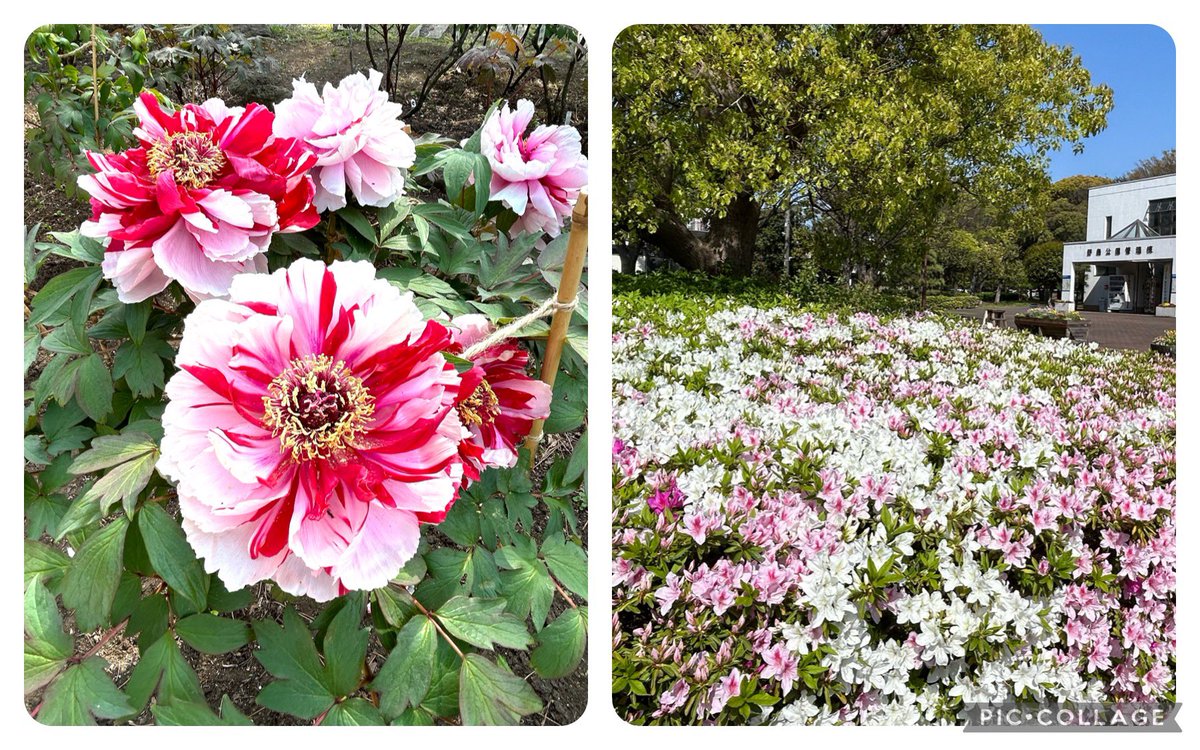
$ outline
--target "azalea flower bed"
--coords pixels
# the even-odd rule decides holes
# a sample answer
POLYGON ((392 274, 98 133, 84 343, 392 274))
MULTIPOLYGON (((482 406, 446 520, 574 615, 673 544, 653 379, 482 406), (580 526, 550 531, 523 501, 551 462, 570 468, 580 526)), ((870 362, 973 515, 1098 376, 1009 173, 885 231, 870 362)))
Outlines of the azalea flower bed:
POLYGON ((967 703, 1015 701, 1171 701, 1175 690, 1175 375, 1170 361, 1144 353, 1122 352, 924 316, 891 318, 738 305, 737 300, 628 297, 618 301, 614 316, 613 569, 614 703, 627 722, 656 724, 767 723, 954 724, 967 703))
POLYGON ((77 181, 90 198, 91 217, 74 231, 26 234, 26 286, 52 258, 66 266, 29 295, 26 309, 25 688, 31 714, 48 725, 154 721, 167 724, 243 724, 256 706, 210 700, 194 666, 197 656, 238 653, 261 664, 256 707, 315 724, 516 723, 545 706, 526 679, 557 680, 577 670, 586 644, 586 563, 577 511, 584 498, 587 302, 568 257, 574 207, 586 207, 587 161, 576 129, 538 122, 530 101, 497 102, 463 142, 411 133, 373 70, 318 87, 299 77, 284 102, 231 107, 220 99, 174 104, 146 90, 131 105, 133 143, 116 152, 86 151, 92 170, 77 181), (136 666, 119 681, 103 657, 122 638, 136 666), (539 365, 564 348, 555 388, 539 378, 539 365), (549 314, 568 324, 566 337, 547 342, 549 314), (530 665, 519 677, 499 650, 530 665), (547 439, 535 465, 531 448, 545 435, 547 439))

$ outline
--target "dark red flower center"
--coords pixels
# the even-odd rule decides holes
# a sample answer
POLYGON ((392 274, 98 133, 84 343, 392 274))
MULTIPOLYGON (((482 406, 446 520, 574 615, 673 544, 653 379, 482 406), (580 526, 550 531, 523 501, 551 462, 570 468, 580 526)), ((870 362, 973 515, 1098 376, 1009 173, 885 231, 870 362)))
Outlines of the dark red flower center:
POLYGON ((472 394, 465 400, 458 404, 457 408, 462 422, 467 425, 477 425, 490 424, 501 412, 498 399, 494 392, 486 381, 482 381, 472 394))
POLYGON ((152 175, 157 177, 160 173, 172 171, 176 184, 187 188, 196 189, 204 187, 219 177, 227 164, 227 158, 208 132, 181 132, 168 135, 162 140, 154 144, 147 152, 147 166, 152 175))
POLYGON ((336 362, 326 355, 311 355, 292 360, 284 371, 271 382, 263 399, 264 409, 263 423, 298 462, 333 456, 352 446, 355 439, 367 430, 374 412, 374 400, 360 379, 352 374, 343 361, 336 362))

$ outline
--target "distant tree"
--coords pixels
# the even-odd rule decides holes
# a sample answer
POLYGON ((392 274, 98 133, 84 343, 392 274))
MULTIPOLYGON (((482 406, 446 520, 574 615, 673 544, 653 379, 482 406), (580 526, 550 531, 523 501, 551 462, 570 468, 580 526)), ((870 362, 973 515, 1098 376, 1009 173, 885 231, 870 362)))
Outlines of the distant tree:
POLYGON ((1131 180, 1176 173, 1176 150, 1172 148, 1163 151, 1161 155, 1139 160, 1134 168, 1123 176, 1122 180, 1131 180))
POLYGON ((1026 277, 1031 287, 1037 290, 1039 299, 1048 302, 1055 293, 1060 283, 1063 253, 1063 242, 1055 240, 1049 240, 1032 245, 1024 254, 1024 266, 1026 277))
POLYGON ((1071 242, 1082 241, 1086 239, 1088 195, 1091 188, 1112 183, 1110 179, 1105 177, 1085 175, 1076 175, 1061 179, 1053 184, 1050 189, 1050 201, 1045 213, 1045 235, 1060 242, 1071 242))

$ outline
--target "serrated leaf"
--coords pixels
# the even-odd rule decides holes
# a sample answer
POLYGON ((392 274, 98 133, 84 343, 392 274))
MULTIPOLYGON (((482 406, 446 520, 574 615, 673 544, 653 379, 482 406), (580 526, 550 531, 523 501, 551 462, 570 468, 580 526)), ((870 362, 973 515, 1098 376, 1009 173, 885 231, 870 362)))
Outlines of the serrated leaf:
POLYGON ((54 597, 46 587, 41 578, 35 576, 27 586, 24 599, 24 692, 28 694, 48 683, 66 666, 66 660, 73 654, 73 639, 63 630, 63 620, 54 597))
POLYGON ((439 621, 451 634, 477 647, 492 650, 498 645, 503 647, 525 649, 532 641, 524 622, 506 611, 506 603, 503 599, 454 596, 435 612, 439 621))
POLYGON ((531 687, 523 680, 479 654, 467 654, 460 671, 459 704, 463 724, 469 726, 492 725, 516 725, 523 716, 541 711, 543 704, 531 687))
POLYGON ((95 718, 116 719, 133 714, 134 710, 128 699, 112 682, 106 673, 104 660, 95 656, 68 668, 47 690, 37 720, 41 723, 54 726, 71 725, 95 725, 95 718))
POLYGON ((126 689, 130 701, 137 710, 144 708, 152 695, 157 695, 158 702, 204 702, 204 693, 197 675, 184 658, 172 633, 169 629, 143 653, 130 676, 126 689))
POLYGON ((249 629, 245 623, 229 618, 221 617, 205 613, 197 613, 181 619, 176 624, 176 631, 183 640, 198 651, 208 654, 223 654, 237 649, 249 642, 249 629))
POLYGON ((361 627, 362 616, 361 599, 347 603, 332 620, 323 641, 324 654, 328 679, 327 683, 337 697, 349 695, 359 688, 370 631, 361 627))
POLYGON ((62 602, 65 606, 75 611, 77 626, 83 630, 89 630, 108 625, 113 602, 120 579, 125 534, 129 524, 128 518, 120 516, 88 538, 74 558, 71 566, 64 575, 61 587, 62 602))
POLYGON ((180 614, 188 614, 202 610, 207 599, 208 577, 187 541, 179 524, 156 503, 146 503, 138 513, 138 525, 151 562, 158 573, 176 593, 186 599, 189 606, 180 606, 181 602, 176 602, 176 611, 180 614))
POLYGON ((385 716, 393 718, 401 714, 407 707, 418 705, 428 692, 435 659, 438 635, 432 621, 424 616, 417 616, 410 619, 398 633, 396 644, 372 684, 372 688, 379 693, 379 705, 385 716))
POLYGON ((530 664, 542 677, 553 679, 565 676, 574 671, 581 661, 586 645, 586 635, 587 611, 585 607, 569 608, 538 633, 538 645, 530 654, 530 664))

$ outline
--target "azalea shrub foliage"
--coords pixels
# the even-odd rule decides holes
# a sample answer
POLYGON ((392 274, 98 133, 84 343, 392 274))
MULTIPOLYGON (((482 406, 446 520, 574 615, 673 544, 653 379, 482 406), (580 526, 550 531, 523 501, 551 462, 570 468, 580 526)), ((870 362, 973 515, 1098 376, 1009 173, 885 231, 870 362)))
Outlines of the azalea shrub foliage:
POLYGON ((625 296, 619 296, 614 314, 613 569, 614 702, 624 719, 638 724, 955 724, 966 704, 1015 701, 1174 701, 1176 661, 1175 378, 1172 360, 1146 352, 1122 352, 931 316, 816 311, 793 305, 751 306, 733 297, 625 296))
POLYGON ((572 205, 587 182, 587 161, 574 128, 534 123, 530 102, 494 105, 475 134, 460 145, 434 135, 412 137, 373 71, 318 88, 299 78, 290 97, 275 104, 171 103, 146 90, 131 105, 133 148, 86 151, 91 170, 78 181, 91 200, 92 217, 75 231, 26 232, 26 287, 44 267, 61 269, 29 296, 26 327, 25 522, 25 690, 37 720, 50 724, 143 721, 171 724, 239 724, 261 707, 320 724, 512 724, 544 707, 524 672, 516 675, 504 655, 524 650, 535 674, 551 680, 575 671, 585 651, 587 588, 580 515, 585 506, 587 326, 586 293, 575 311, 555 389, 536 379, 548 327, 543 319, 499 335, 496 328, 527 314, 554 293, 562 274, 572 205), (210 695, 195 669, 199 658, 249 648, 266 672, 253 707, 210 695), (117 682, 102 656, 118 635, 132 640, 138 653, 131 672, 117 682), (537 473, 521 444, 542 419, 545 432, 571 435, 539 456, 537 473))

